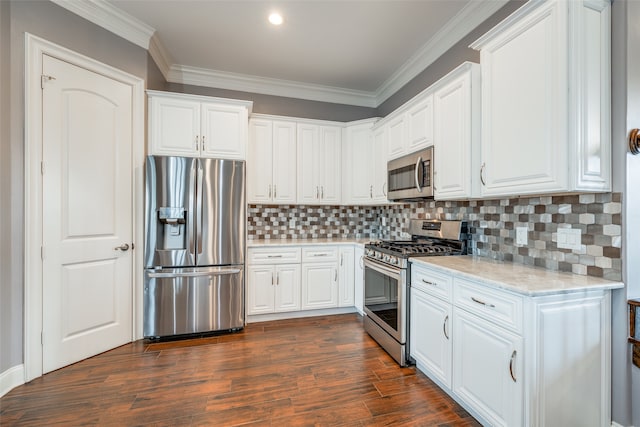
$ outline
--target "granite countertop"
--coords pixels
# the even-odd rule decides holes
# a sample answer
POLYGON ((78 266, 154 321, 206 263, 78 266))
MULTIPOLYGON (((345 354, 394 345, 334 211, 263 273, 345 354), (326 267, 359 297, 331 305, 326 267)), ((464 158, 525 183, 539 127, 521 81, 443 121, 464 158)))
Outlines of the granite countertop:
POLYGON ((434 257, 411 258, 411 263, 418 265, 423 264, 449 274, 454 273, 459 277, 469 279, 490 286, 530 296, 538 296, 589 290, 615 289, 625 287, 622 282, 608 280, 601 278, 548 270, 542 268, 509 262, 500 261, 474 256, 442 256, 434 257))
POLYGON ((363 245, 377 239, 369 238, 335 238, 330 239, 325 238, 321 239, 273 239, 247 240, 247 248, 256 247, 294 246, 321 245, 331 245, 350 244, 348 245, 356 244, 363 245))

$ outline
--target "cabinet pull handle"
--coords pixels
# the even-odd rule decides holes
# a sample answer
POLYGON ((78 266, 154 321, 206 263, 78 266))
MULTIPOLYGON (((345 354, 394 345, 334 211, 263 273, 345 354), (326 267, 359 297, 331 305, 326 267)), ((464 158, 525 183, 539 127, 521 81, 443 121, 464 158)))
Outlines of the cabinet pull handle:
POLYGON ((337 270, 336 268, 334 271, 334 282, 337 282, 337 276, 338 278, 337 270))
POLYGON ((283 255, 267 255, 267 258, 282 258, 283 255))
POLYGON ((316 189, 316 199, 317 199, 321 198, 319 196, 319 186, 317 186, 316 189))
POLYGON ((449 340, 449 336, 447 332, 447 327, 448 323, 449 315, 447 315, 444 320, 443 325, 443 330, 444 336, 445 336, 447 340, 449 340))
POLYGON ((345 255, 341 254, 340 257, 340 266, 343 266, 343 256, 345 255))
POLYGON ((324 186, 321 186, 321 199, 324 199, 324 186))
POLYGON ((486 182, 485 182, 483 174, 485 168, 485 164, 484 162, 481 166, 480 173, 480 179, 483 186, 486 186, 486 182))
POLYGON ((272 196, 272 186, 270 185, 268 185, 268 198, 271 198, 272 196))
POLYGON ((196 135, 195 140, 195 147, 196 151, 199 151, 199 137, 200 136, 196 135))
POLYGON ((495 308, 495 305, 493 304, 487 303, 483 301, 479 300, 474 297, 471 297, 471 300, 476 303, 485 306, 492 308, 495 308))
POLYGON ((203 134, 202 138, 202 142, 201 147, 202 145, 202 151, 205 151, 205 137, 203 134))
POLYGON ((277 196, 277 188, 275 184, 273 186, 273 194, 274 200, 277 196))
POLYGON ((328 253, 315 253, 317 254, 313 254, 312 256, 317 257, 321 257, 328 256, 328 253))
POLYGON ((438 286, 437 283, 428 281, 424 279, 420 279, 423 280, 421 281, 428 285, 434 286, 438 286))
POLYGON ((517 353, 515 349, 512 353, 510 360, 509 369, 511 377, 513 381, 513 382, 517 382, 517 381, 514 375, 513 368, 514 359, 515 359, 517 353))
POLYGON ((364 269, 364 256, 361 256, 360 259, 360 268, 363 269, 364 269))
POLYGON ((373 185, 370 185, 370 198, 373 198, 373 192, 372 194, 373 189, 373 185))
POLYGON ((272 287, 274 284, 274 276, 272 272, 272 287))
POLYGON ((385 197, 387 196, 386 186, 387 184, 388 183, 384 182, 382 188, 382 192, 385 197))
POLYGON ((279 272, 276 272, 276 285, 279 285, 279 272))

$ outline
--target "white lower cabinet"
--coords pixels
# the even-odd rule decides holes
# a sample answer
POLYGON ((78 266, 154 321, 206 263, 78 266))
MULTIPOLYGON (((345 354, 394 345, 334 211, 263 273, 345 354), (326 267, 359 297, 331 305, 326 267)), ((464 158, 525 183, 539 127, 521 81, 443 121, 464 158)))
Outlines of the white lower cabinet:
POLYGON ((485 426, 602 426, 611 424, 610 379, 610 336, 611 326, 610 291, 601 289, 527 295, 484 284, 482 279, 476 281, 468 275, 414 263, 411 268, 410 353, 418 368, 448 392, 485 426))
POLYGON ((353 247, 340 247, 339 251, 338 278, 338 283, 339 287, 338 292, 338 307, 347 307, 354 306, 355 302, 354 273, 354 259, 355 253, 353 247))
POLYGON ((411 291, 410 346, 410 355, 414 358, 419 369, 424 372, 428 371, 432 379, 436 380, 445 388, 449 389, 451 385, 451 366, 452 342, 451 338, 452 327, 452 308, 451 303, 447 303, 413 287, 411 291))
POLYGON ((338 307, 338 273, 336 263, 304 263, 302 266, 302 310, 326 308, 338 307))
POLYGON ((247 302, 247 314, 251 315, 273 313, 300 310, 300 264, 287 265, 255 265, 247 267, 249 288, 247 302))
POLYGON ((364 314, 364 245, 355 245, 354 258, 355 262, 354 267, 354 304, 357 311, 362 315, 364 314))
POLYGON ((524 358, 522 347, 522 337, 484 320, 461 309, 454 308, 454 328, 455 334, 453 357, 453 393, 470 406, 492 426, 523 426, 524 358))

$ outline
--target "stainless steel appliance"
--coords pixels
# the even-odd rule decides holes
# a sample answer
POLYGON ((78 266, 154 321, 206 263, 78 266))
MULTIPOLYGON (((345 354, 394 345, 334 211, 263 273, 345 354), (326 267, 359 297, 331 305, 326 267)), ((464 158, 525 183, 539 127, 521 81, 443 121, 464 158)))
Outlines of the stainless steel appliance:
POLYGON ((388 162, 388 199, 393 201, 408 200, 419 200, 427 198, 432 198, 434 196, 433 181, 433 146, 420 151, 388 162))
POLYGON ((461 221, 411 220, 410 226, 411 240, 399 241, 384 241, 372 242, 365 245, 364 317, 364 329, 402 366, 409 364, 408 338, 409 334, 410 268, 409 258, 414 257, 452 255, 462 255, 467 253, 467 222, 461 221))
POLYGON ((245 165, 243 161, 162 156, 148 156, 146 163, 146 175, 145 268, 143 333, 145 337, 158 338, 178 335, 240 329, 244 327, 244 308, 245 200, 245 165))

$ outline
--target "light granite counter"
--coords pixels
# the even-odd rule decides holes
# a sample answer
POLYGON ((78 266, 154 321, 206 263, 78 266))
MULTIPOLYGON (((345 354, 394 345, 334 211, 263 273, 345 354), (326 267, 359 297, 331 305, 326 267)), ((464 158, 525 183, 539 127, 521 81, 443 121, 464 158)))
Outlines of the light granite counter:
POLYGON ((346 238, 344 239, 271 239, 247 240, 247 248, 258 247, 300 246, 321 245, 363 245, 377 239, 363 238, 346 238))
POLYGON ((579 275, 563 272, 553 271, 521 264, 492 260, 488 258, 473 256, 436 256, 432 257, 412 258, 410 263, 418 265, 422 264, 448 274, 454 274, 458 277, 465 278, 486 285, 530 296, 539 296, 589 290, 603 290, 621 288, 625 286, 622 282, 612 281, 596 277, 579 275))

